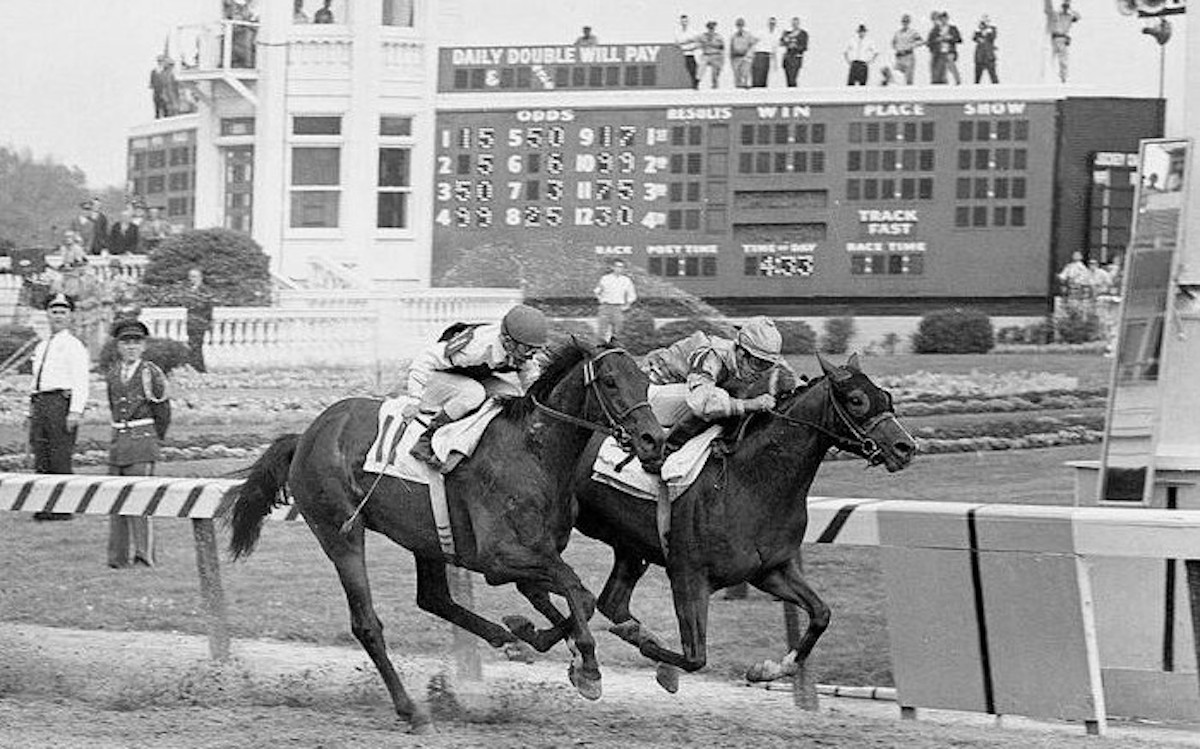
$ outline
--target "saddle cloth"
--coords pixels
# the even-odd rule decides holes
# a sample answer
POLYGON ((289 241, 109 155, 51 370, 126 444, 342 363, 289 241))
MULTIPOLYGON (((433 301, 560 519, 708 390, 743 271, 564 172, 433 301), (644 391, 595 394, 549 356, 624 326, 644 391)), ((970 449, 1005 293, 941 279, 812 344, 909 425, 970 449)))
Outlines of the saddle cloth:
MULTIPOLYGON (((409 452, 427 425, 423 415, 414 420, 415 427, 409 429, 401 415, 405 406, 416 403, 415 399, 405 396, 385 400, 380 404, 376 437, 364 462, 363 471, 370 473, 379 473, 424 484, 429 484, 430 468, 422 462, 412 457, 409 452)), ((500 413, 500 405, 490 400, 481 408, 461 419, 441 427, 434 435, 432 442, 434 454, 444 466, 441 473, 449 473, 464 458, 472 454, 487 426, 500 413)))
POLYGON ((605 439, 599 450, 592 474, 593 479, 636 497, 650 501, 658 501, 660 487, 664 481, 672 502, 686 491, 694 482, 703 468, 710 453, 711 443, 721 434, 721 425, 713 425, 690 440, 681 448, 667 458, 661 472, 661 478, 645 471, 635 456, 618 472, 615 467, 631 457, 610 437, 605 439))

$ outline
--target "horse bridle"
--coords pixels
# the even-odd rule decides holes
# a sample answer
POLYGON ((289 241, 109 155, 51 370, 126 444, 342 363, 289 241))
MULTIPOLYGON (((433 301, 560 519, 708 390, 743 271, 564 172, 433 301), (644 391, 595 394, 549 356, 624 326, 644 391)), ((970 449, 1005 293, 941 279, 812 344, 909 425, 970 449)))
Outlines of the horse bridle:
POLYGON ((869 435, 883 422, 891 421, 907 434, 906 430, 899 424, 893 411, 884 411, 876 415, 861 425, 852 418, 834 395, 834 386, 831 380, 828 384, 827 398, 832 405, 835 413, 852 435, 852 439, 831 430, 820 424, 803 419, 792 417, 780 411, 771 410, 767 412, 772 416, 794 425, 812 428, 833 439, 840 449, 846 449, 865 458, 870 466, 877 465, 885 461, 882 449, 877 441, 869 435))
POLYGON ((626 353, 622 348, 608 348, 586 361, 583 368, 584 386, 591 391, 600 407, 607 424, 600 424, 560 411, 540 402, 531 395, 532 402, 537 409, 559 420, 596 432, 612 436, 623 449, 631 451, 633 443, 633 437, 620 423, 631 413, 641 408, 650 408, 648 400, 638 402, 620 411, 616 411, 603 395, 600 389, 596 375, 595 364, 609 354, 626 353))

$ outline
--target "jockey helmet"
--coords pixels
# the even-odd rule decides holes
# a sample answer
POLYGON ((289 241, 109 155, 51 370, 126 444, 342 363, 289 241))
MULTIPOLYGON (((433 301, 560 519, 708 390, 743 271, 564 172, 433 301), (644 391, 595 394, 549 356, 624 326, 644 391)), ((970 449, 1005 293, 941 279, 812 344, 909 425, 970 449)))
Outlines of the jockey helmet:
POLYGON ((527 305, 520 304, 515 306, 505 314, 501 324, 501 331, 518 343, 533 346, 542 346, 546 344, 548 333, 548 323, 545 316, 541 311, 527 305))
POLYGON ((738 330, 736 343, 749 354, 757 358, 774 363, 780 363, 782 348, 782 337, 775 324, 771 319, 761 316, 748 319, 738 330))

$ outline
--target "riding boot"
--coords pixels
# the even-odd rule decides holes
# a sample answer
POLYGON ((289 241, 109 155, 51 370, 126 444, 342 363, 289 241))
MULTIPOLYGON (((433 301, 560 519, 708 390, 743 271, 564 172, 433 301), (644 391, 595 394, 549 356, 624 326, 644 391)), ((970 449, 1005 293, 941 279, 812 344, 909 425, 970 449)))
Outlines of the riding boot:
POLYGON ((440 412, 431 419, 426 430, 420 435, 410 451, 410 455, 434 468, 441 469, 441 463, 435 456, 432 446, 432 437, 439 428, 455 420, 444 412, 440 412))
POLYGON ((693 414, 689 414, 672 426, 666 437, 663 449, 663 456, 664 460, 670 455, 680 449, 687 441, 703 432, 710 423, 693 414))

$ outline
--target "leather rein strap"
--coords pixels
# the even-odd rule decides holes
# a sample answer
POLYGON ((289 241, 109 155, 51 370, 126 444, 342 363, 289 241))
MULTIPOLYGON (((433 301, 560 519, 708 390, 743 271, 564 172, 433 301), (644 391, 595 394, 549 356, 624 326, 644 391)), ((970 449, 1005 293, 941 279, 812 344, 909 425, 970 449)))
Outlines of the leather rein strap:
POLYGON ((649 408, 649 401, 638 402, 619 412, 604 398, 596 379, 595 364, 608 354, 625 353, 623 349, 613 348, 604 350, 585 363, 583 373, 585 386, 591 390, 604 415, 607 424, 600 424, 560 411, 541 402, 531 395, 530 398, 537 409, 548 415, 572 425, 614 437, 621 446, 628 451, 632 442, 632 438, 620 422, 638 408, 649 408))
POLYGON ((781 412, 772 410, 767 412, 773 417, 794 425, 808 427, 820 432, 833 439, 839 448, 849 450, 865 458, 871 466, 883 463, 883 453, 877 442, 869 435, 880 423, 887 421, 895 421, 895 414, 890 411, 881 412, 861 426, 854 421, 834 395, 832 382, 828 385, 827 400, 831 403, 835 413, 851 433, 852 438, 848 438, 814 422, 789 416, 781 412))

